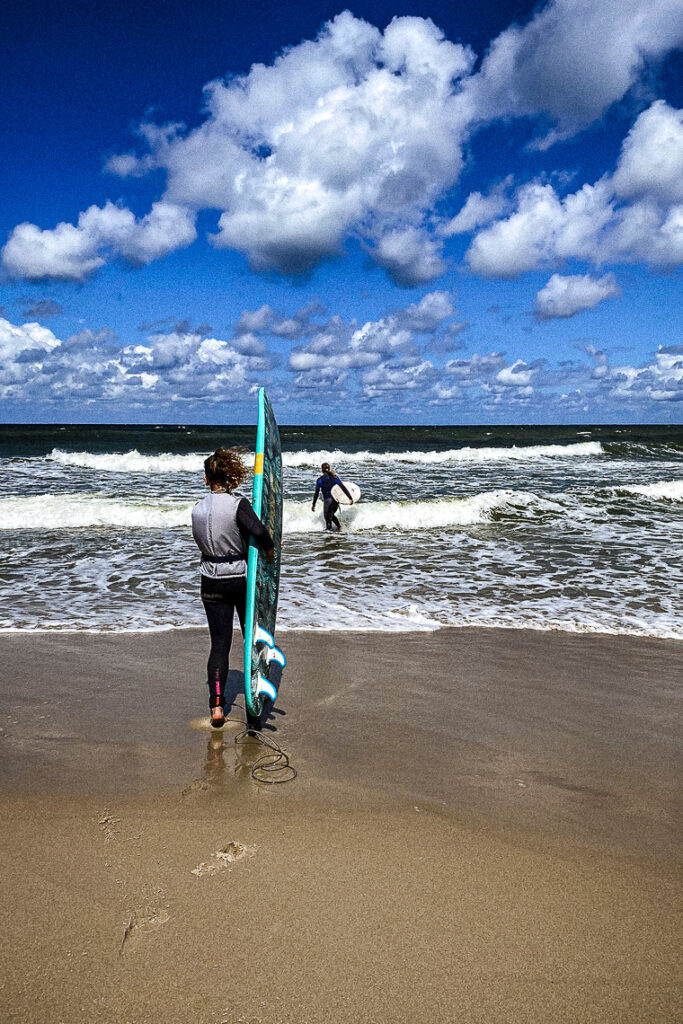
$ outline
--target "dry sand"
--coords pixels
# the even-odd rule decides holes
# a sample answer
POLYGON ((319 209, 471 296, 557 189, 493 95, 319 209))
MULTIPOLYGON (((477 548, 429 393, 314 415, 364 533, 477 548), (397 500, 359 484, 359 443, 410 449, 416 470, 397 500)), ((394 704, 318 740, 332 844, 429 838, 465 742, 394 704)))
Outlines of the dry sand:
POLYGON ((260 786, 250 776, 258 745, 235 748, 236 721, 217 733, 208 729, 202 674, 208 639, 201 631, 140 635, 6 635, 1 638, 3 682, 0 698, 0 868, 2 880, 0 1020, 57 1024, 98 1021, 177 1024, 304 1024, 392 1022, 671 1022, 681 1020, 678 919, 681 645, 674 642, 491 630, 446 630, 431 634, 280 635, 289 660, 277 706, 264 732, 286 748, 299 777, 284 786, 260 786))

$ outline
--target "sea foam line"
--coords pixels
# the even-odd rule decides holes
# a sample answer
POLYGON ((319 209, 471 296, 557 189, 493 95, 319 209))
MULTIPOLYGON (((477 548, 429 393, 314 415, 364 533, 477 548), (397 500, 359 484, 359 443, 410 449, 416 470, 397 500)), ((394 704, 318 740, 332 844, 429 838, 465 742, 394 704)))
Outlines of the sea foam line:
POLYGON ((581 458, 601 456, 605 452, 600 442, 580 442, 567 445, 545 445, 473 448, 467 447, 442 451, 414 451, 379 453, 369 451, 347 452, 336 450, 331 452, 319 451, 284 452, 283 465, 294 468, 317 467, 325 460, 334 467, 343 464, 378 464, 399 463, 435 465, 450 463, 481 463, 512 460, 523 461, 547 458, 581 458))
POLYGON ((156 455, 144 455, 136 449, 123 453, 93 453, 85 451, 69 452, 55 448, 45 457, 47 461, 56 463, 64 466, 91 469, 101 472, 134 473, 152 473, 199 472, 203 471, 203 461, 206 456, 199 454, 183 454, 163 453, 156 455))
POLYGON ((662 481, 641 485, 622 485, 608 490, 616 496, 629 495, 637 495, 656 500, 663 500, 675 502, 683 501, 683 481, 675 481, 662 481))
MULTIPOLYGON (((364 501, 340 511, 344 527, 352 532, 375 531, 425 531, 472 526, 502 519, 511 519, 567 516, 573 519, 602 519, 605 506, 595 501, 601 494, 616 498, 642 497, 648 500, 674 502, 683 501, 683 481, 665 481, 657 483, 604 489, 581 500, 578 495, 559 494, 551 498, 520 490, 499 489, 472 495, 420 501, 364 501)), ((178 500, 159 503, 136 501, 79 493, 67 493, 22 497, 0 497, 0 530, 60 531, 84 528, 162 529, 190 528, 193 504, 178 500)), ((321 509, 313 513, 308 502, 284 501, 283 527, 286 534, 301 534, 319 532, 322 522, 321 509)))
MULTIPOLYGON (((343 528, 354 532, 387 530, 400 531, 441 530, 461 526, 472 526, 492 521, 496 514, 506 513, 528 515, 531 510, 561 513, 563 508, 557 503, 548 501, 530 492, 501 489, 472 496, 438 499, 427 501, 392 501, 362 502, 352 507, 345 507, 341 515, 343 528)), ((284 531, 291 534, 317 532, 322 528, 320 512, 312 512, 307 504, 284 502, 284 531)))
POLYGON ((190 525, 192 504, 178 504, 154 505, 80 494, 44 494, 46 495, 16 498, 10 497, 0 499, 0 530, 60 531, 84 528, 102 528, 113 527, 129 529, 143 528, 150 529, 167 529, 190 525))
MULTIPOLYGON (((412 451, 379 453, 366 450, 358 452, 330 451, 299 451, 282 453, 284 468, 311 468, 317 471, 323 462, 330 462, 333 466, 348 465, 377 465, 398 464, 437 465, 453 463, 484 463, 502 461, 534 461, 546 458, 590 458, 604 455, 604 450, 600 442, 580 442, 566 445, 543 445, 449 449, 445 451, 412 451)), ((101 472, 132 473, 165 473, 186 472, 201 473, 206 453, 144 455, 136 449, 123 453, 68 452, 55 448, 45 458, 49 461, 67 467, 91 469, 101 472)), ((253 460, 253 453, 245 453, 245 460, 249 465, 253 460)))
MULTIPOLYGON (((0 529, 18 531, 71 530, 83 528, 164 529, 190 528, 192 505, 182 502, 154 504, 79 494, 46 494, 41 496, 0 498, 0 529)), ((490 522, 496 513, 529 514, 529 510, 562 513, 562 506, 529 492, 506 490, 497 490, 466 497, 453 497, 429 501, 387 501, 365 502, 343 511, 344 526, 353 531, 395 530, 400 531, 432 530, 490 522)), ((320 532, 322 521, 320 511, 313 513, 307 503, 284 501, 283 532, 293 534, 320 532)))

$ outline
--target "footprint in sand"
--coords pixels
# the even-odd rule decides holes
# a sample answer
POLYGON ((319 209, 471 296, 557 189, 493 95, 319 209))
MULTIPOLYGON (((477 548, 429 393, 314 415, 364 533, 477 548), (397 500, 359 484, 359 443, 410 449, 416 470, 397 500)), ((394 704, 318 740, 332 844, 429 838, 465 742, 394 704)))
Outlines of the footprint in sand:
POLYGON ((201 779, 192 781, 180 792, 183 797, 195 792, 205 792, 209 790, 209 783, 201 779))
POLYGON ((119 830, 115 827, 120 821, 120 819, 105 811, 98 823, 103 834, 106 842, 114 841, 118 836, 119 830))
POLYGON ((214 875, 233 863, 242 859, 253 855, 256 851, 256 846, 246 846, 237 842, 233 841, 228 843, 217 851, 210 860, 200 863, 196 868, 192 869, 192 873, 198 876, 209 875, 214 875))
POLYGON ((147 907, 132 911, 125 926, 122 940, 119 952, 121 954, 127 942, 134 933, 141 932, 147 932, 155 930, 159 927, 167 922, 170 918, 168 911, 147 907))

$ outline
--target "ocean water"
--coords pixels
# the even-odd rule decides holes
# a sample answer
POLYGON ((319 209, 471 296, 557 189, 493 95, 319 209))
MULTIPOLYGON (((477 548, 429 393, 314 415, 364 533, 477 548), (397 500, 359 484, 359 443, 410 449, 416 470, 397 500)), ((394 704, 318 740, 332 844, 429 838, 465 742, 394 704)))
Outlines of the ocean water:
MULTIPOLYGON (((683 638, 683 427, 304 427, 281 427, 284 457, 285 508, 279 629, 348 630, 432 630, 447 626, 501 626, 683 638), (321 506, 312 514, 311 496, 321 461, 329 461, 341 477, 358 483, 364 495, 356 506, 342 510, 343 534, 324 533, 321 506)), ((0 630, 139 631, 201 626, 206 622, 198 595, 198 554, 190 533, 191 506, 204 495, 202 459, 219 444, 253 449, 254 427, 57 426, 0 426, 0 630)))

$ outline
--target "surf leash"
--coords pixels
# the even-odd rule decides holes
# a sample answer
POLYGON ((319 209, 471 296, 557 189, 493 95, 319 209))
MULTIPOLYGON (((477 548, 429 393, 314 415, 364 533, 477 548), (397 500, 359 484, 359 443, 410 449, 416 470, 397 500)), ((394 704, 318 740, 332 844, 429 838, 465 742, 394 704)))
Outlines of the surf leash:
MULTIPOLYGON (((263 736, 260 730, 248 727, 235 735, 234 742, 236 747, 244 745, 255 740, 268 750, 257 759, 251 767, 251 777, 257 782, 265 784, 278 784, 292 781, 299 775, 290 761, 289 756, 272 738, 263 736)), ((241 710, 245 710, 239 705, 233 705, 241 710)))
POLYGON ((288 754, 273 740, 262 735, 260 731, 248 728, 236 735, 234 741, 236 746, 241 746, 254 739, 267 749, 267 752, 259 757, 251 767, 251 777, 257 782, 267 784, 277 784, 292 781, 296 778, 298 773, 290 762, 288 754))

